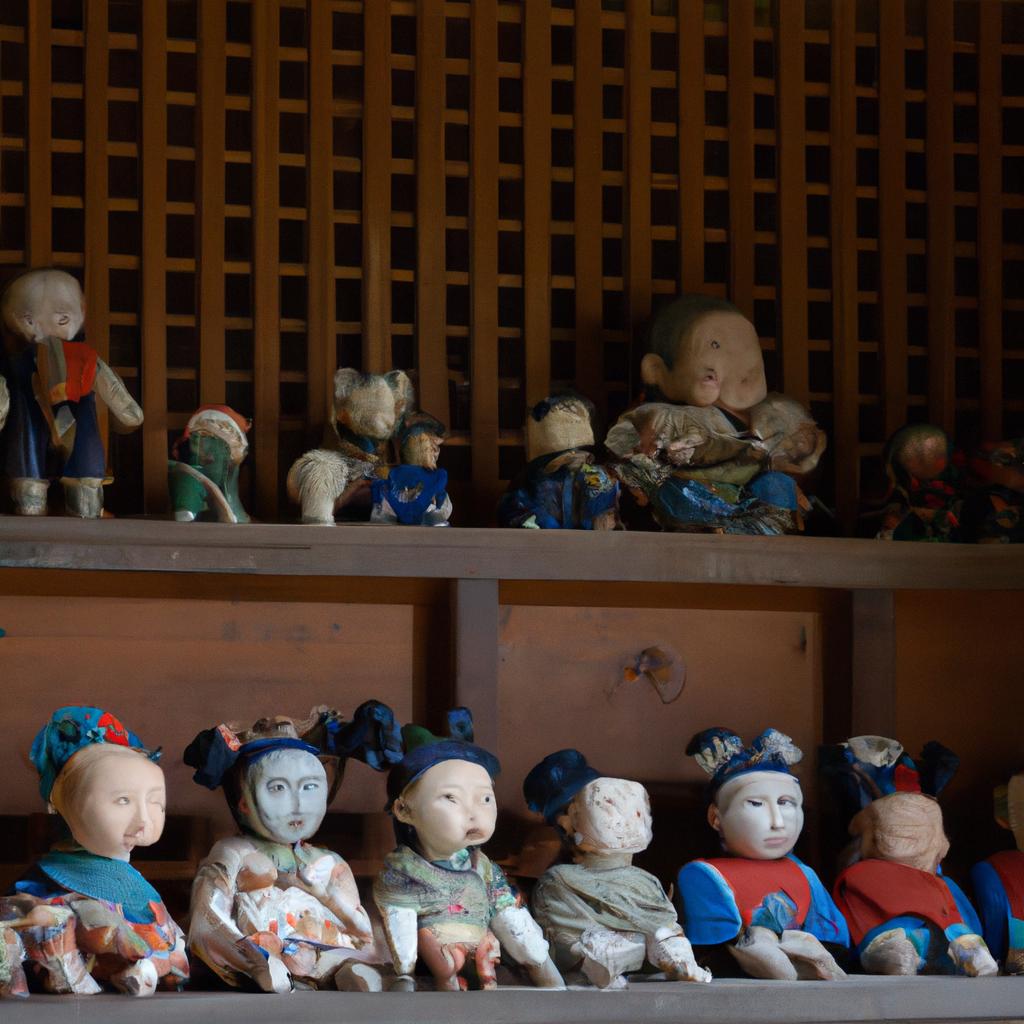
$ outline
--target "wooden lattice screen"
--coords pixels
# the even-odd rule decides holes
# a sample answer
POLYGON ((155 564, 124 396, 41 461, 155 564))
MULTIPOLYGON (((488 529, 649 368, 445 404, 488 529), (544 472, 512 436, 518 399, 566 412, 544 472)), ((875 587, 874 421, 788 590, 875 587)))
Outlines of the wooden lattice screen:
POLYGON ((84 277, 89 338, 128 381, 147 413, 142 434, 116 440, 111 506, 127 513, 164 509, 167 447, 198 402, 226 402, 255 419, 249 507, 264 520, 288 516, 281 490, 287 464, 319 436, 336 365, 415 370, 422 406, 447 420, 453 433, 443 458, 481 523, 505 480, 522 464, 524 409, 554 387, 576 385, 610 422, 631 398, 643 324, 660 301, 682 289, 729 296, 756 321, 773 386, 809 404, 832 438, 821 487, 850 525, 859 496, 877 491, 881 442, 903 421, 931 419, 963 437, 1024 434, 1024 11, 1021 4, 943 0, 471 0, 0 0, 0 271, 53 263, 84 277))

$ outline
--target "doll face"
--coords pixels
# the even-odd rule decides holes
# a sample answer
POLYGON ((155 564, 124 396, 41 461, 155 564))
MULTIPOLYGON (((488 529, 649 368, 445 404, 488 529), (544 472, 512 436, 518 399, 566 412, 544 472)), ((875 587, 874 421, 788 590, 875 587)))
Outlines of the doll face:
POLYGON ((572 839, 579 851, 595 853, 610 852, 636 854, 647 848, 652 839, 652 825, 649 797, 644 787, 637 782, 613 778, 600 778, 592 781, 579 791, 559 818, 558 823, 572 839))
POLYGON ((443 441, 441 437, 426 431, 418 431, 410 436, 402 447, 402 458, 404 463, 421 467, 430 470, 436 469, 443 441))
POLYGON ((277 842, 291 845, 314 835, 327 812, 328 782, 323 764, 310 752, 297 749, 279 749, 265 755, 253 763, 246 772, 241 811, 248 825, 260 835, 277 842))
POLYGON ((106 756, 90 765, 75 796, 59 808, 75 840, 90 853, 109 858, 127 861, 135 846, 148 846, 157 841, 162 833, 165 819, 166 796, 163 772, 156 764, 134 752, 126 750, 118 756, 106 756))
POLYGON ((80 287, 75 279, 61 271, 45 271, 26 275, 12 284, 5 301, 5 317, 10 327, 27 340, 42 341, 49 337, 69 340, 75 336, 81 327, 84 319, 84 304, 80 287))
POLYGON ((492 780, 486 769, 475 763, 453 759, 440 762, 426 771, 394 802, 394 814, 398 820, 415 828, 421 855, 432 861, 448 859, 462 848, 484 844, 493 834, 496 821, 496 804, 492 780))
POLYGON ((719 833, 728 852, 739 857, 770 860, 782 858, 791 852, 801 832, 804 819, 800 786, 796 778, 781 772, 751 772, 725 784, 719 791, 708 813, 709 824, 719 833))

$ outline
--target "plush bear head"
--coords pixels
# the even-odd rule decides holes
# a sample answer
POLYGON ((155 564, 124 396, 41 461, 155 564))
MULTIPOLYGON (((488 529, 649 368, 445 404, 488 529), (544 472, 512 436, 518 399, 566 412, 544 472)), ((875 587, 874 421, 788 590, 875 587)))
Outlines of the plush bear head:
POLYGON ((385 374, 364 373, 352 368, 340 368, 334 376, 334 419, 339 432, 381 443, 390 440, 401 426, 404 416, 414 408, 414 388, 409 378, 403 371, 393 370, 385 374))

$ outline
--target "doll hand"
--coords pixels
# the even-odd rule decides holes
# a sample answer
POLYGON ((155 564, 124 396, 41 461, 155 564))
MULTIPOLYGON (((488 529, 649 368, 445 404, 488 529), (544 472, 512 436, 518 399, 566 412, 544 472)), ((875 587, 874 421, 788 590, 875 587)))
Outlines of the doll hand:
POLYGON ((404 976, 413 974, 418 954, 418 925, 416 911, 410 908, 381 906, 381 911, 396 974, 404 976))
POLYGON ((953 940, 948 947, 948 954, 960 970, 965 974, 971 977, 979 977, 990 976, 998 974, 998 967, 981 936, 973 934, 964 934, 953 940))
POLYGON ((924 963, 919 953, 902 928, 893 928, 878 934, 867 946, 860 955, 861 966, 868 972, 874 974, 909 976, 916 975, 924 963))
POLYGON ((653 936, 647 936, 647 958, 650 962, 675 980, 693 981, 707 983, 711 981, 711 972, 699 966, 696 962, 690 942, 684 935, 664 927, 658 929, 653 936))
POLYGON ((323 895, 330 880, 335 863, 335 859, 329 856, 323 856, 308 865, 304 865, 298 873, 300 879, 311 894, 319 896, 323 895))
POLYGON ((511 907, 495 914, 490 926, 504 949, 518 962, 526 966, 538 966, 548 958, 549 947, 538 925, 525 907, 511 907))
POLYGON ((134 430, 143 423, 143 411, 132 397, 120 377, 102 360, 98 360, 94 389, 107 406, 113 418, 122 430, 134 430))

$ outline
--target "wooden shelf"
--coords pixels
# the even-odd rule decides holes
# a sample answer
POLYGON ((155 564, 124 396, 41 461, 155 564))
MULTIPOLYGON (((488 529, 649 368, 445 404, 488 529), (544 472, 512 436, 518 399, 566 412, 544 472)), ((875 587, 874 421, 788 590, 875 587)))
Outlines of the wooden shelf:
POLYGON ((858 590, 939 589, 1024 590, 1024 547, 922 544, 789 536, 771 538, 620 532, 548 531, 343 525, 332 527, 279 524, 230 525, 129 519, 84 521, 56 518, 0 518, 0 566, 16 568, 313 576, 413 577, 426 579, 636 581, 811 587, 858 590))

